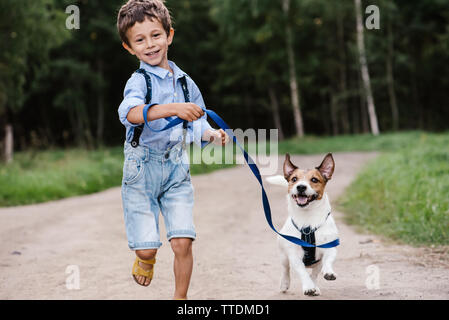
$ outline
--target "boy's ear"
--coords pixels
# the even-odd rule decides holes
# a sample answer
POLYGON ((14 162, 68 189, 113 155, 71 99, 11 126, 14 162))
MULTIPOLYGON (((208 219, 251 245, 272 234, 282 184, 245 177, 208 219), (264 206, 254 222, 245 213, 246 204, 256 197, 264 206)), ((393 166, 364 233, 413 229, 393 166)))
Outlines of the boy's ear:
POLYGON ((124 42, 122 42, 122 45, 130 54, 135 55, 135 52, 124 42))
POLYGON ((168 45, 171 45, 172 42, 174 37, 174 29, 172 28, 170 28, 170 30, 169 34, 167 38, 167 41, 168 45))

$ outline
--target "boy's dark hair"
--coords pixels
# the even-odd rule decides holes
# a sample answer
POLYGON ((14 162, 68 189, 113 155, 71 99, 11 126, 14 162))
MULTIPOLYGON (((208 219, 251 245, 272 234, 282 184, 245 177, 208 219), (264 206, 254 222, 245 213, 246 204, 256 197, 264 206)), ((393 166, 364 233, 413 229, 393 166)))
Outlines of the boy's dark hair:
POLYGON ((127 38, 126 33, 129 28, 133 27, 136 22, 142 23, 147 17, 151 19, 157 19, 162 25, 168 37, 171 27, 171 18, 168 10, 162 0, 130 0, 120 8, 117 19, 117 27, 121 40, 129 46, 129 42, 127 38))

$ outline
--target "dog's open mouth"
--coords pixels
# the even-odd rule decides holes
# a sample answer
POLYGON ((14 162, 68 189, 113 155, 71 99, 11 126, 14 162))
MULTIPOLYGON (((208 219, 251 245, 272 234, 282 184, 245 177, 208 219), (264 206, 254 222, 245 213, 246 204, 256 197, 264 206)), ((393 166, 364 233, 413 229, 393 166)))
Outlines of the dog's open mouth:
POLYGON ((292 197, 294 199, 298 206, 303 207, 307 206, 310 202, 314 201, 317 197, 316 195, 309 196, 302 194, 293 194, 292 197))

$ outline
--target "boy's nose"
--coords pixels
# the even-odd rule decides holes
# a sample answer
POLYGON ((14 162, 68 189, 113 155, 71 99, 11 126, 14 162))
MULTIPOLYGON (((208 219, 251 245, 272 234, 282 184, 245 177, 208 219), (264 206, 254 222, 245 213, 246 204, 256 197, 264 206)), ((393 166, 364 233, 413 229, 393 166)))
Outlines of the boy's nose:
POLYGON ((146 42, 148 48, 151 48, 153 45, 153 41, 152 43, 151 39, 148 39, 146 42))

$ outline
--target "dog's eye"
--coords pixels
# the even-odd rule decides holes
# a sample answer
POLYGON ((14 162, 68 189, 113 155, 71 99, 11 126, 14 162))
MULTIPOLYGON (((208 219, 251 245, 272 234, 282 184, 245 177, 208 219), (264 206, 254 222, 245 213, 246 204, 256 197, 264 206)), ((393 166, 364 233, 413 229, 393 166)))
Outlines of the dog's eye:
POLYGON ((316 178, 314 177, 310 180, 314 183, 318 183, 320 181, 316 178))
POLYGON ((291 180, 293 181, 291 182, 296 182, 297 180, 296 176, 295 178, 294 176, 291 180))

